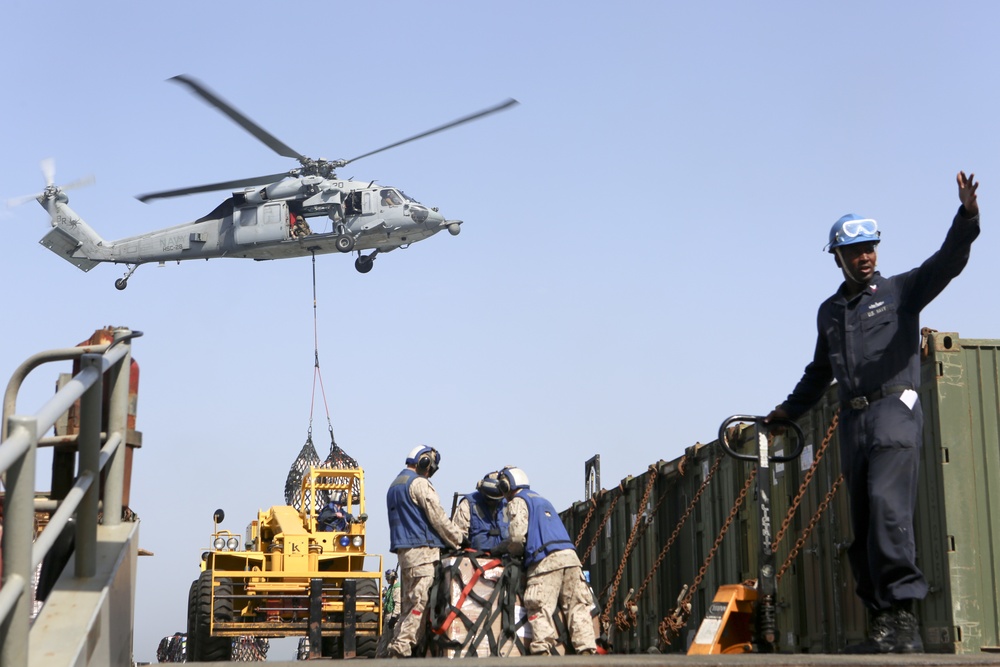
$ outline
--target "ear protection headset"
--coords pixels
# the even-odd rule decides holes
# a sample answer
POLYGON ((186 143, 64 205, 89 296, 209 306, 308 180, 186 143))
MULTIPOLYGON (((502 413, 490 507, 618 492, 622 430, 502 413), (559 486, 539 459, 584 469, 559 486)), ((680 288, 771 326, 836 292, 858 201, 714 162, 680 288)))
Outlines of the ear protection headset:
POLYGON ((437 470, 440 462, 440 454, 433 448, 426 446, 419 446, 410 452, 410 454, 406 460, 406 465, 414 465, 416 469, 419 473, 427 473, 428 478, 432 476, 437 470))

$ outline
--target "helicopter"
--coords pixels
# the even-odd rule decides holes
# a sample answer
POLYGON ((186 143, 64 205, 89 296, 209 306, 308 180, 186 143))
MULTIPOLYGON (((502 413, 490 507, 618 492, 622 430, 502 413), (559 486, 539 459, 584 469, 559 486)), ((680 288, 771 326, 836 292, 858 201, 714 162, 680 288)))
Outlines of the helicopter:
POLYGON ((290 148, 199 81, 185 74, 168 79, 187 87, 281 156, 296 159, 300 165, 286 172, 138 195, 142 202, 197 193, 230 190, 233 194, 206 215, 194 221, 114 241, 105 241, 68 206, 67 190, 90 182, 87 178, 60 187, 55 184, 53 162, 42 161, 46 185, 45 191, 8 201, 8 205, 36 199, 50 215, 52 228, 39 242, 85 272, 103 262, 126 264, 126 274, 113 283, 122 291, 140 264, 224 257, 270 260, 330 253, 357 253, 355 269, 362 274, 370 272, 376 256, 428 238, 443 230, 458 236, 463 220, 447 219, 437 208, 425 206, 396 187, 338 177, 336 171, 358 160, 507 109, 519 103, 511 97, 501 103, 348 160, 312 159, 290 148), (318 225, 330 231, 313 231, 318 225))

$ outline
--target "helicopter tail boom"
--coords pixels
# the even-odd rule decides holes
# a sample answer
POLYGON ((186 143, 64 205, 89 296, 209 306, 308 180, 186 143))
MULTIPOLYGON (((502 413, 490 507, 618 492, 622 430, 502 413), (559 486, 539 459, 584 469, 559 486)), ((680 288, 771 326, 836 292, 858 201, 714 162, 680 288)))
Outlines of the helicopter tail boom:
POLYGON ((73 211, 68 206, 66 196, 61 193, 53 197, 40 196, 38 200, 51 216, 52 228, 40 241, 42 245, 85 272, 95 267, 101 262, 110 260, 110 254, 103 239, 73 211))

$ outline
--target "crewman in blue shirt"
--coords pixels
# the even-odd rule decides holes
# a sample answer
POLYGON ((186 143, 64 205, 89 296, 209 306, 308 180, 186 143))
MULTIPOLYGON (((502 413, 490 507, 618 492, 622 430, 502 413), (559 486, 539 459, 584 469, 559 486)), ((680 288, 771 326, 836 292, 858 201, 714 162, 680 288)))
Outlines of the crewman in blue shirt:
POLYGON ((479 551, 488 553, 508 537, 508 524, 504 512, 507 503, 499 488, 499 473, 495 471, 488 474, 476 484, 476 491, 463 497, 458 503, 452 517, 453 523, 461 530, 467 534, 470 547, 479 551))
POLYGON ((971 245, 980 232, 976 177, 959 172, 957 178, 960 206, 941 248, 918 268, 887 278, 875 270, 880 233, 875 220, 851 214, 841 217, 831 229, 828 246, 845 279, 837 292, 820 306, 817 319, 818 334, 814 357, 790 396, 765 419, 797 419, 820 400, 832 380, 836 380, 840 400, 839 433, 841 464, 849 492, 854 540, 848 552, 858 594, 870 613, 870 637, 866 642, 845 648, 848 653, 915 653, 924 651, 914 604, 925 597, 929 586, 916 564, 913 529, 923 417, 917 390, 920 384, 920 312, 963 270, 969 258, 971 245))
POLYGON ((442 548, 458 549, 461 545, 465 536, 449 519, 441 506, 439 497, 429 479, 438 469, 441 457, 435 449, 427 446, 418 446, 411 451, 406 460, 406 466, 392 483, 387 493, 387 503, 390 534, 390 551, 397 555, 401 578, 401 599, 400 620, 395 624, 394 637, 388 648, 389 658, 410 657, 414 647, 421 643, 425 629, 423 616, 427 603, 436 565, 440 561, 442 548))
POLYGON ((522 556, 526 573, 526 585, 523 601, 532 635, 529 649, 531 654, 555 655, 560 641, 553 617, 558 608, 564 612, 570 646, 576 654, 596 654, 596 644, 592 612, 593 598, 573 542, 553 505, 531 489, 527 474, 520 468, 508 467, 500 471, 498 483, 508 502, 509 537, 495 549, 495 553, 509 553, 514 556, 522 556))

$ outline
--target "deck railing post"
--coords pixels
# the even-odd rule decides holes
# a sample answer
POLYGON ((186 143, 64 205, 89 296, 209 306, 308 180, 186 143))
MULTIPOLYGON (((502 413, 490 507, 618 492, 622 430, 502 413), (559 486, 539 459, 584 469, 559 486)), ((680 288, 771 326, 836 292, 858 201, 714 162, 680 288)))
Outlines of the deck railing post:
POLYGON ((22 432, 29 443, 27 450, 10 465, 5 477, 4 520, 2 541, 3 557, 3 584, 17 581, 22 585, 22 590, 10 613, 0 623, 0 664, 4 667, 26 667, 28 663, 27 647, 32 607, 32 548, 35 530, 33 504, 34 499, 38 432, 38 422, 35 416, 14 416, 9 417, 7 425, 8 441, 17 433, 22 432))
POLYGON ((128 427, 129 390, 131 370, 131 342, 132 332, 126 328, 119 328, 114 330, 114 341, 111 345, 120 345, 125 347, 127 353, 108 371, 109 395, 108 435, 118 433, 121 437, 121 442, 113 454, 107 466, 103 499, 104 512, 103 517, 104 525, 117 525, 121 523, 124 492, 124 484, 128 427))
POLYGON ((100 489, 100 460, 103 392, 102 355, 96 354, 86 354, 81 357, 80 367, 82 372, 92 368, 97 371, 97 379, 83 394, 80 400, 80 427, 78 443, 79 475, 91 474, 94 481, 86 492, 76 514, 76 544, 75 577, 88 578, 94 576, 96 569, 96 543, 100 489))

